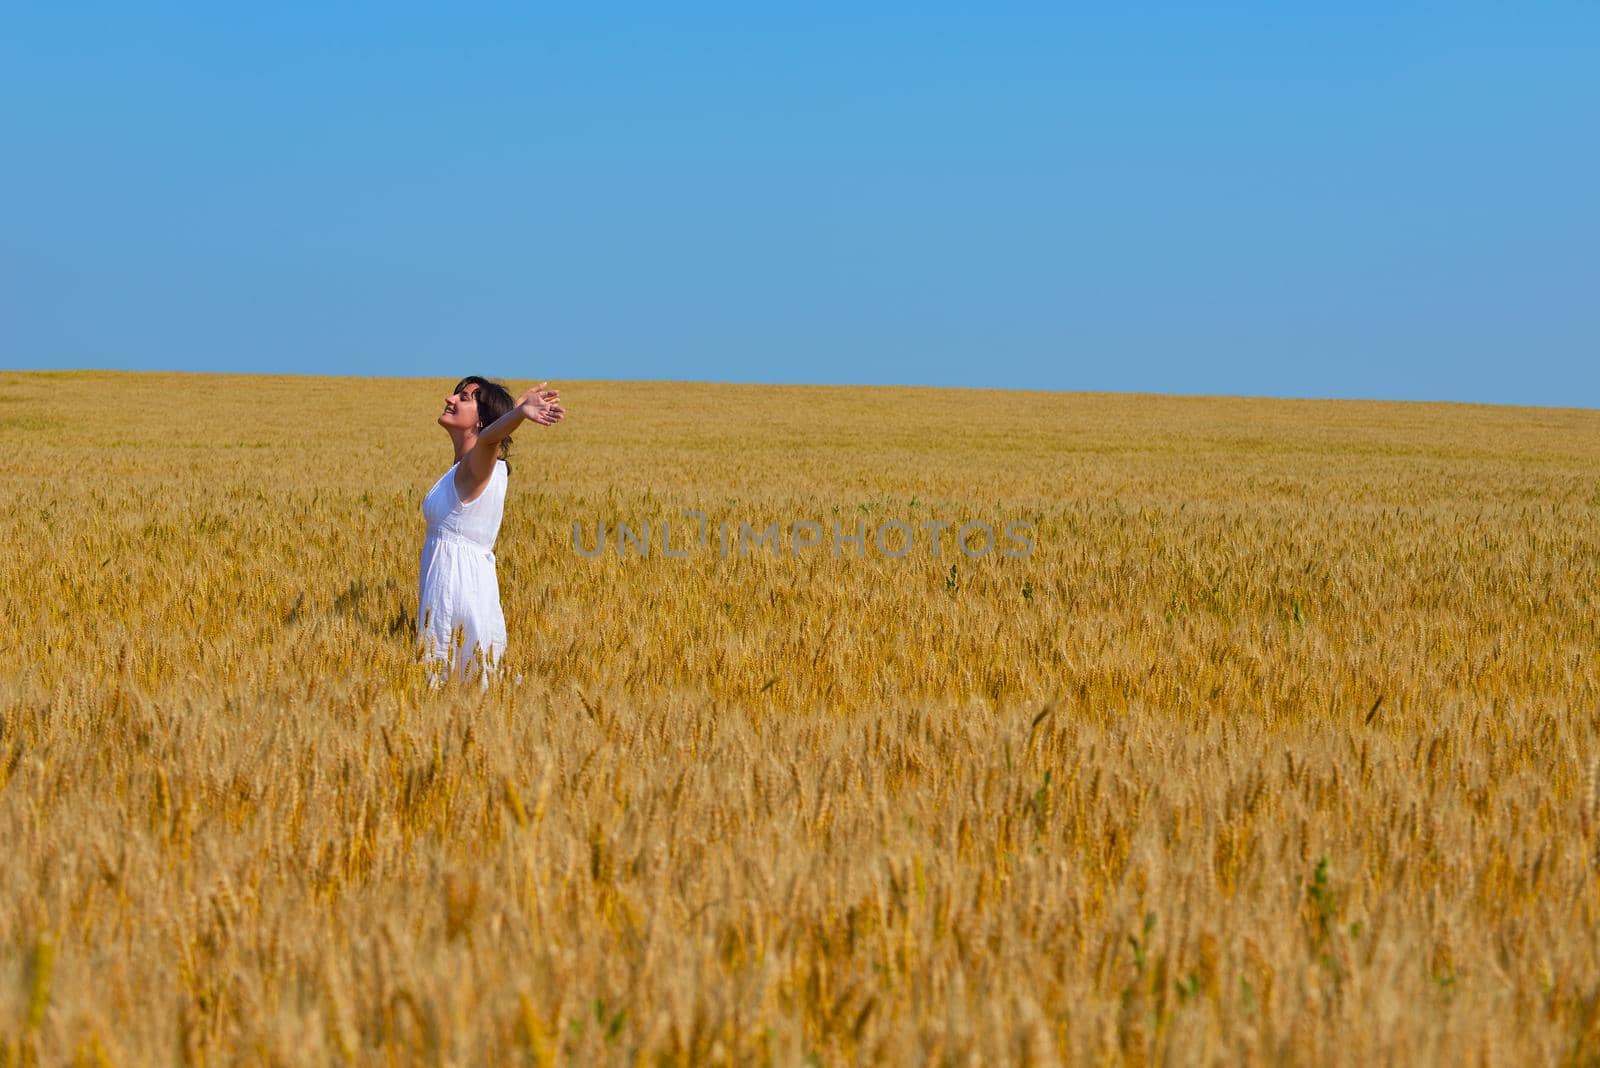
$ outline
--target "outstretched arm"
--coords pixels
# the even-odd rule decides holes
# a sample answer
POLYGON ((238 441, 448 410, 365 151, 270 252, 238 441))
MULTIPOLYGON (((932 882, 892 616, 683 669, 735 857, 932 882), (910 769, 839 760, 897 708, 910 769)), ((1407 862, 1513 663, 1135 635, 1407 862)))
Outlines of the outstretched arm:
POLYGON ((564 409, 559 402, 559 391, 546 388, 546 382, 525 391, 513 408, 479 432, 475 451, 486 451, 492 455, 496 452, 499 442, 510 435, 525 420, 545 425, 552 425, 564 416, 564 409))
POLYGON ((479 432, 474 448, 467 454, 457 472, 457 489, 462 501, 474 500, 482 492, 494 470, 500 442, 512 434, 521 423, 529 421, 545 426, 553 425, 564 418, 565 411, 559 401, 559 390, 545 388, 548 383, 541 383, 523 393, 515 406, 479 432))

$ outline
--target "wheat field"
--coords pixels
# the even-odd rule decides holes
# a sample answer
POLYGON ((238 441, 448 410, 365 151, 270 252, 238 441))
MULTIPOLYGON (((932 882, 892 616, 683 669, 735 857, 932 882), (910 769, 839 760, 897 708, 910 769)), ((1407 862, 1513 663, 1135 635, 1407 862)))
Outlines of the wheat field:
POLYGON ((452 459, 435 417, 462 366, 433 381, 0 371, 0 1050, 0 1064, 1595 1064, 1600 1053, 1600 412, 1480 406, 906 389, 560 382, 567 422, 518 430, 497 557, 511 647, 493 685, 432 687, 412 653, 422 494, 452 459), (585 554, 598 524, 695 523, 718 525, 1028 522, 1032 553, 793 551, 585 554))

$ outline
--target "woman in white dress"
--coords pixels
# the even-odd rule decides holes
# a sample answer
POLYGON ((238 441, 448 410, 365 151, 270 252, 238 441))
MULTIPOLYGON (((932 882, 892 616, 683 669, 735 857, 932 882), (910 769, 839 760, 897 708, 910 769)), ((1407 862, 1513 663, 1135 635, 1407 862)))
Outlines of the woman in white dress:
POLYGON ((418 631, 421 654, 440 681, 458 670, 463 677, 479 676, 487 684, 489 674, 496 668, 506 645, 506 628, 499 597, 493 550, 502 517, 509 467, 505 459, 513 431, 525 420, 544 426, 554 425, 565 416, 558 392, 541 383, 515 400, 502 384, 471 375, 457 383, 437 421, 451 436, 456 461, 426 494, 421 507, 428 527, 420 561, 418 631))

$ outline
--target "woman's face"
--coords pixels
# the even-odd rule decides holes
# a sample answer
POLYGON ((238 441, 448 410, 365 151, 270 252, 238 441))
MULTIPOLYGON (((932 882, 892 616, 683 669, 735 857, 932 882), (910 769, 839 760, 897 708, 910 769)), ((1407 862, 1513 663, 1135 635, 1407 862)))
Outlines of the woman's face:
POLYGON ((459 392, 449 395, 445 400, 444 409, 437 421, 442 426, 448 429, 476 430, 479 423, 478 407, 476 393, 479 387, 476 383, 469 383, 462 386, 459 392))

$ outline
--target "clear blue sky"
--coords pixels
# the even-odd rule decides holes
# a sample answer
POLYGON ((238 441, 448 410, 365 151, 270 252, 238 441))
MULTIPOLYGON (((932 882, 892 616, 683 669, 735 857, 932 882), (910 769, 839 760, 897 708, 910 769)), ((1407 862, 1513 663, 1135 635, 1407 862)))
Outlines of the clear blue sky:
POLYGON ((160 4, 9 3, 0 8, 0 366, 145 368, 399 375, 893 383, 1099 390, 1470 400, 1600 406, 1600 3, 1564 3, 1042 5, 901 3, 676 5, 160 4))

